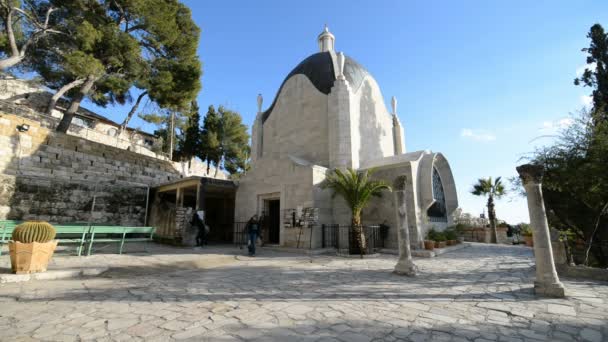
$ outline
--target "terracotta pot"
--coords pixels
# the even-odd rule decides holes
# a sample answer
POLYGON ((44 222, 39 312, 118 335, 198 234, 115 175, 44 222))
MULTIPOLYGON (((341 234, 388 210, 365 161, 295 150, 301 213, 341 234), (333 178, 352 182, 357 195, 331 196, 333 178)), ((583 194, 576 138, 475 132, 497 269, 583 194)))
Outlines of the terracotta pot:
POLYGON ((36 242, 30 243, 24 243, 12 241, 8 242, 11 262, 12 271, 17 274, 23 274, 41 272, 46 271, 49 262, 54 252, 58 242, 57 239, 46 243, 40 243, 36 242))
POLYGON ((425 240, 424 243, 424 248, 427 250, 433 250, 434 248, 435 242, 431 240, 425 240))
POLYGON ((435 244, 435 248, 445 248, 446 246, 446 241, 436 241, 435 244))
POLYGON ((525 235, 527 236, 523 236, 526 246, 533 247, 533 236, 529 235, 525 235))

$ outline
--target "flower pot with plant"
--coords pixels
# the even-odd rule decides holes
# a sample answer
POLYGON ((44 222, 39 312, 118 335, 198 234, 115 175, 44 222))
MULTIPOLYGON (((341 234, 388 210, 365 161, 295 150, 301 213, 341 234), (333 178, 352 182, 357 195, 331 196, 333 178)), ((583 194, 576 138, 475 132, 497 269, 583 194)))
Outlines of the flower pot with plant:
POLYGON ((451 246, 457 244, 457 234, 454 228, 450 227, 449 227, 444 231, 444 235, 446 239, 448 247, 449 246, 451 246))
POLYGON ((434 228, 432 228, 427 232, 427 236, 425 240, 424 241, 424 248, 427 250, 433 250, 435 246, 435 237, 437 233, 434 228))
POLYGON ((437 232, 435 239, 435 248, 445 248, 446 246, 446 238, 444 233, 442 232, 437 232))
POLYGON ((8 242, 11 261, 11 266, 14 273, 21 274, 41 272, 46 271, 49 262, 55 250, 58 241, 54 240, 56 232, 53 226, 46 222, 40 221, 28 221, 17 226, 12 234, 12 240, 8 242))
POLYGON ((526 246, 533 247, 533 233, 532 228, 528 225, 522 225, 521 230, 521 235, 523 236, 526 246))

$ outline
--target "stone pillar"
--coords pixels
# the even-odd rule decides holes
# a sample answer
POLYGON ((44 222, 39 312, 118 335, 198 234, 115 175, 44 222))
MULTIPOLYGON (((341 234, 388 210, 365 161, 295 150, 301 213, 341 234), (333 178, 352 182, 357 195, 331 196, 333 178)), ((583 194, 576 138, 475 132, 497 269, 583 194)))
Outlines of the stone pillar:
POLYGON ((565 297, 565 290, 563 285, 559 280, 555 267, 550 239, 550 234, 543 198, 541 186, 544 169, 541 165, 526 164, 517 167, 516 169, 522 179, 527 195, 527 199, 531 226, 533 230, 534 250, 536 265, 536 278, 534 284, 535 293, 541 295, 556 297, 565 297))
POLYGON ((394 183, 394 193, 395 209, 398 235, 399 257, 398 261, 394 269, 394 273, 401 275, 414 276, 417 274, 417 268, 412 259, 407 218, 406 195, 406 176, 402 175, 397 178, 394 183))

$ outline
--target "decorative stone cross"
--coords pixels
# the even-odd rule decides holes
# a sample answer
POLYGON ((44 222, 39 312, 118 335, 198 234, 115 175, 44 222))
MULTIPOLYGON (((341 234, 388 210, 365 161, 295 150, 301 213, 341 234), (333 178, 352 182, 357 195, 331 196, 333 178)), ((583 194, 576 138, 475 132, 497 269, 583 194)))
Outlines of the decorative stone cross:
POLYGON ((534 250, 536 265, 536 278, 534 284, 534 289, 536 294, 554 297, 565 297, 565 290, 563 285, 560 281, 556 271, 550 239, 550 233, 543 198, 541 184, 544 170, 542 165, 526 164, 517 167, 516 169, 521 178, 527 194, 527 199, 531 226, 533 230, 534 250))
POLYGON ((412 259, 407 218, 406 195, 406 185, 407 179, 405 175, 403 175, 396 178, 394 182, 394 195, 395 209, 397 221, 399 253, 399 258, 393 272, 400 275, 415 276, 418 270, 412 259))

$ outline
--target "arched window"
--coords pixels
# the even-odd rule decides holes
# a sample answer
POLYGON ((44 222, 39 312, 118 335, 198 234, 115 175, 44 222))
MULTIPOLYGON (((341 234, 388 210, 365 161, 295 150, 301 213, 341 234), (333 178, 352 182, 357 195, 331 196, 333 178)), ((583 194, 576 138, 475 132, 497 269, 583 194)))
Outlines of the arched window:
POLYGON ((447 212, 445 200, 445 196, 442 182, 439 174, 436 168, 433 168, 432 184, 433 188, 433 197, 435 201, 427 211, 427 215, 431 222, 447 222, 447 212))

